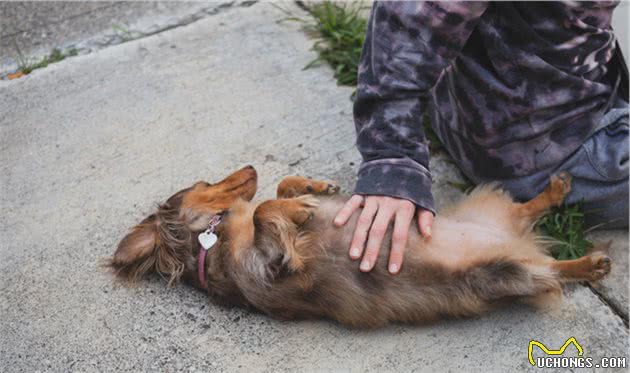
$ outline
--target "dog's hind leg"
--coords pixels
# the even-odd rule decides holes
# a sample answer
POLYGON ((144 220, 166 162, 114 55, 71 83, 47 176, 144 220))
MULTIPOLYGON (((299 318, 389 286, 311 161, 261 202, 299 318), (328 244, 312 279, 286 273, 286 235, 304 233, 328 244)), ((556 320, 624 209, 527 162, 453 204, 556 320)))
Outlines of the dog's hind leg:
POLYGON ((560 280, 564 282, 591 281, 596 281, 602 278, 610 272, 612 262, 610 258, 601 252, 595 252, 578 259, 553 262, 552 267, 559 275, 560 280))
POLYGON ((551 176, 549 185, 545 189, 543 192, 528 202, 516 205, 516 212, 518 216, 524 218, 530 223, 534 222, 552 207, 560 205, 571 189, 571 175, 566 172, 562 172, 551 176))
POLYGON ((325 181, 320 181, 298 176, 286 176, 280 183, 277 188, 277 198, 292 198, 307 194, 320 195, 331 195, 337 193, 340 189, 338 185, 325 181))
POLYGON ((546 263, 536 264, 529 261, 509 260, 495 260, 475 267, 468 270, 465 277, 468 286, 481 298, 487 301, 497 301, 503 299, 515 297, 521 298, 536 297, 542 294, 560 294, 560 284, 556 273, 546 263))

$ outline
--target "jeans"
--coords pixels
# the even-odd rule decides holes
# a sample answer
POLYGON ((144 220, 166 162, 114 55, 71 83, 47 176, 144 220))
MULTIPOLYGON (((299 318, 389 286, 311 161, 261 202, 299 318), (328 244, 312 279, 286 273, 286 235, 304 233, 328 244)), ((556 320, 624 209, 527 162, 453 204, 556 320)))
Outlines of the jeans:
POLYGON ((503 187, 507 190, 518 200, 528 200, 534 197, 543 190, 549 181, 549 175, 563 171, 567 171, 573 176, 572 189, 564 201, 568 203, 582 202, 585 215, 585 222, 587 226, 599 225, 603 228, 621 228, 628 227, 629 202, 628 183, 629 171, 628 167, 629 149, 629 121, 628 117, 629 107, 628 103, 618 99, 613 108, 608 111, 602 118, 599 128, 580 148, 554 170, 550 172, 542 172, 514 179, 500 181, 503 187))

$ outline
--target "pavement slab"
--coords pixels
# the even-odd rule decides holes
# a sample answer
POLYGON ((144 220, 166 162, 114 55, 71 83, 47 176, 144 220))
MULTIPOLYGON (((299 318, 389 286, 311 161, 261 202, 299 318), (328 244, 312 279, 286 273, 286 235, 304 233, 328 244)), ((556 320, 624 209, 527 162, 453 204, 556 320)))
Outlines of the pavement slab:
POLYGON ((588 237, 596 246, 610 243, 610 247, 605 250, 612 260, 613 264, 611 271, 607 277, 603 279, 600 283, 593 285, 592 290, 597 294, 617 313, 628 323, 629 305, 628 294, 629 290, 628 286, 629 282, 629 267, 628 260, 629 254, 628 235, 628 231, 621 230, 593 231, 588 237))
POLYGON ((0 69, 0 74, 15 71, 22 61, 34 62, 49 54, 55 48, 65 51, 74 48, 78 53, 83 54, 141 37, 184 25, 216 13, 225 8, 251 5, 253 1, 214 1, 210 2, 192 1, 40 1, 0 1, 0 69))
MULTIPOLYGON (((252 311, 215 306, 199 292, 184 285, 168 289, 160 278, 152 278, 133 288, 115 287, 98 262, 112 253, 124 233, 172 193, 200 179, 213 181, 248 163, 259 171, 259 199, 272 197, 277 181, 292 173, 337 180, 347 192, 352 187, 360 158, 355 149, 350 97, 353 89, 337 86, 328 67, 302 69, 316 57, 311 48, 312 43, 294 22, 276 22, 285 16, 267 2, 249 6, 230 8, 182 27, 62 61, 17 80, 0 82, 0 169, 1 181, 0 306, 0 367, 11 372, 54 371, 374 371, 500 372, 537 370, 528 364, 527 347, 531 338, 557 349, 567 338, 576 337, 589 357, 628 356, 628 328, 625 319, 609 305, 608 299, 579 284, 567 289, 562 307, 552 312, 538 312, 518 304, 472 320, 452 320, 425 326, 394 325, 373 331, 350 330, 328 321, 279 322, 252 311)), ((447 183, 460 177, 444 155, 432 158, 438 206, 443 206, 462 194, 447 183)), ((626 255, 618 285, 627 289, 627 239, 617 253, 626 255)))

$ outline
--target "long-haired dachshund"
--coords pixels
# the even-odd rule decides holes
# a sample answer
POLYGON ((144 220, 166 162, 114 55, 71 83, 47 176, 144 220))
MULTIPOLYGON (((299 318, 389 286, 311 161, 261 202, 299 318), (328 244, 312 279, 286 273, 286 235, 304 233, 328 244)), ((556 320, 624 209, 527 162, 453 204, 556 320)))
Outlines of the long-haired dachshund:
MULTIPOLYGON (((610 272, 611 260, 599 251, 575 260, 557 261, 547 254, 543 241, 532 231, 534 223, 548 208, 560 204, 570 189, 570 175, 563 173, 553 177, 545 191, 528 203, 516 203, 504 192, 493 186, 479 187, 457 204, 441 212, 434 222, 432 239, 424 239, 413 227, 405 253, 404 266, 398 275, 391 275, 386 268, 388 247, 382 250, 376 267, 369 273, 359 272, 358 263, 349 258, 348 249, 359 213, 355 214, 343 228, 332 225, 335 215, 345 202, 344 198, 334 195, 339 189, 330 183, 298 177, 287 177, 278 186, 276 199, 257 204, 251 202, 257 187, 257 172, 249 165, 218 183, 199 182, 176 193, 123 238, 108 265, 120 280, 133 282, 150 273, 157 272, 168 278, 170 285, 181 280, 205 291, 213 299, 234 305, 252 306, 274 317, 287 319, 328 317, 352 327, 376 327, 391 322, 420 323, 440 318, 478 315, 506 301, 519 300, 538 306, 561 296, 561 284, 569 282, 598 280, 610 272)), ((387 246, 391 239, 390 232, 384 241, 387 246)))

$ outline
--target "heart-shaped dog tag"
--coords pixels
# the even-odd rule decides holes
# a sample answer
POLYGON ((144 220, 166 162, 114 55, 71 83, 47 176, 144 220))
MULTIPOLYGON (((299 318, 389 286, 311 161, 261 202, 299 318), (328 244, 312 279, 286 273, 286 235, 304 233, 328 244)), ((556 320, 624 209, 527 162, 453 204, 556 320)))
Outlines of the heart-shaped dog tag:
POLYGON ((204 231, 198 235, 198 240, 201 245, 205 250, 209 250, 217 241, 217 236, 213 233, 208 231, 204 231))

